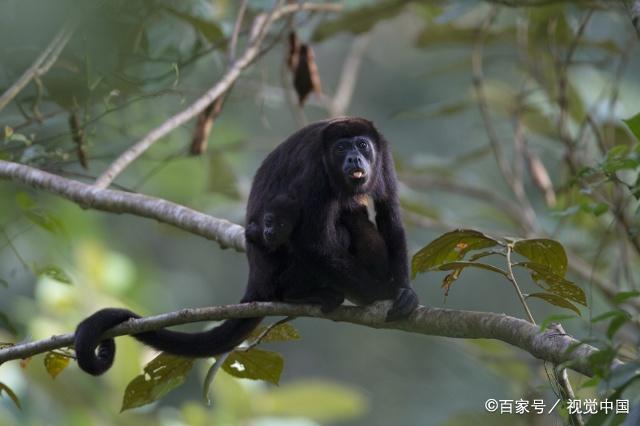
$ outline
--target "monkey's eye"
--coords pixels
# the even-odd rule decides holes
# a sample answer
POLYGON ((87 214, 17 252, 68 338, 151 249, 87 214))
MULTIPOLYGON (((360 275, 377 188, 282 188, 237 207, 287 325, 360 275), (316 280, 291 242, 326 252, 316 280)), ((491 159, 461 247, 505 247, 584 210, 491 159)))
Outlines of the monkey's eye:
POLYGON ((345 145, 341 143, 336 145, 336 151, 340 153, 344 152, 345 150, 345 145))
POLYGON ((368 144, 366 140, 360 140, 358 143, 358 147, 363 150, 368 148, 368 144))

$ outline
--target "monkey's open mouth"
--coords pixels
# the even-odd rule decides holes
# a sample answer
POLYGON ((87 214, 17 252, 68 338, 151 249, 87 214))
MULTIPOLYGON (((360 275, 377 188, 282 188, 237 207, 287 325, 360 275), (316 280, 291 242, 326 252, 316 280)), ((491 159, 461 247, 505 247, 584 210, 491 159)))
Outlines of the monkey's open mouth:
POLYGON ((355 169, 349 172, 349 177, 353 179, 361 179, 365 177, 365 171, 361 169, 355 169))

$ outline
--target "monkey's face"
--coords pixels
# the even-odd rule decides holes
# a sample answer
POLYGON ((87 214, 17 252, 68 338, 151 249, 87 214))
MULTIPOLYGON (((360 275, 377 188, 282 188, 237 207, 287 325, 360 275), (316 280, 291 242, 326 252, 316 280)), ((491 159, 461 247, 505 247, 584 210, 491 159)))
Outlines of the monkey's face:
POLYGON ((294 219, 286 215, 268 212, 264 214, 263 221, 263 238, 268 247, 275 248, 280 246, 288 241, 294 226, 294 219))
POLYGON ((329 165, 329 173, 332 173, 335 181, 339 182, 349 194, 356 194, 368 191, 370 184, 374 179, 376 152, 375 144, 369 136, 359 135, 335 140, 331 146, 328 154, 330 158, 329 165))

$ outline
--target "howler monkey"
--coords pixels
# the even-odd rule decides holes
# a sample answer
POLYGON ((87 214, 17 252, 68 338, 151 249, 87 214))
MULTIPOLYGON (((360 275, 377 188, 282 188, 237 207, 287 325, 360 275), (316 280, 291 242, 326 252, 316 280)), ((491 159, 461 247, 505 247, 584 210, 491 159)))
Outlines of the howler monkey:
MULTIPOLYGON (((367 304, 377 300, 394 299, 393 305, 387 314, 388 321, 407 317, 417 306, 419 299, 409 284, 406 240, 401 221, 394 166, 387 142, 368 119, 344 117, 313 123, 294 133, 268 155, 256 173, 248 200, 246 223, 261 224, 272 200, 279 195, 292 193, 300 210, 299 217, 277 255, 263 244, 247 240, 249 275, 246 291, 241 301, 282 301, 320 304, 324 311, 329 311, 340 305, 345 298, 357 304, 367 304), (375 212, 375 226, 368 219, 361 203, 364 196, 372 199, 375 212)), ((197 357, 214 356, 231 350, 245 339, 263 318, 229 319, 219 326, 201 333, 188 333, 165 330, 150 331, 132 336, 159 350, 178 355, 197 357)), ((102 374, 112 365, 115 351, 114 339, 102 339, 101 335, 113 326, 139 315, 124 309, 108 308, 97 312, 80 323, 76 329, 75 345, 78 364, 84 371, 96 375, 102 374)))
POLYGON ((298 220, 300 212, 300 207, 296 200, 293 196, 286 194, 279 194, 270 202, 268 207, 258 222, 251 222, 246 225, 245 234, 247 241, 257 245, 261 245, 269 251, 274 251, 283 246, 288 240, 298 220))

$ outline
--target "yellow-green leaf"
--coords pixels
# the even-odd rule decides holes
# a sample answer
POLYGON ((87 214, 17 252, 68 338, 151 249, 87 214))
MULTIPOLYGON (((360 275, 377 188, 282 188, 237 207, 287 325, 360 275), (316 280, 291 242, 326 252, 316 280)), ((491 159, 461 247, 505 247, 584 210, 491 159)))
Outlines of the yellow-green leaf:
POLYGON ((68 366, 70 361, 69 357, 64 356, 54 352, 48 352, 45 356, 44 363, 46 370, 50 376, 54 379, 68 366))
POLYGON ((531 276, 535 283, 542 288, 547 291, 561 297, 581 304, 587 307, 585 294, 582 289, 570 281, 561 276, 554 273, 550 268, 545 265, 533 262, 520 262, 513 265, 526 268, 531 272, 531 276))
POLYGON ((192 369, 194 359, 187 358, 161 353, 144 367, 144 373, 136 377, 128 384, 124 394, 121 412, 133 408, 139 407, 153 402, 161 398, 169 392, 184 383, 187 373, 192 369))
POLYGON ((340 384, 322 380, 308 380, 284 385, 279 388, 257 395, 254 402, 256 413, 267 416, 281 416, 307 418, 325 424, 348 420, 359 417, 367 411, 367 401, 361 393, 353 389, 340 384))
POLYGON ((436 269, 443 264, 461 260, 468 252, 496 246, 500 243, 496 240, 478 231, 464 229, 460 229, 446 233, 434 240, 415 254, 412 259, 412 278, 420 273, 436 269))
POLYGON ((212 149, 209 159, 207 186, 207 190, 224 195, 232 199, 240 199, 240 194, 237 185, 237 178, 232 166, 221 151, 212 149))
POLYGON ((564 298, 552 293, 534 293, 526 296, 529 298, 533 297, 534 298, 538 298, 544 300, 549 303, 553 305, 569 309, 575 312, 580 316, 580 312, 576 306, 564 298))
MULTIPOLYGON (((269 342, 277 342, 284 341, 299 340, 301 337, 297 329, 288 323, 283 323, 272 328, 260 341, 264 343, 269 342)), ((267 326, 259 326, 250 334, 247 340, 252 341, 258 338, 267 328, 267 326)))
POLYGON ((55 280, 65 284, 72 284, 72 280, 66 272, 57 266, 53 265, 47 265, 43 267, 36 267, 35 269, 37 275, 44 275, 55 280))
POLYGON ((64 227, 61 221, 53 216, 45 212, 37 210, 27 210, 23 212, 27 219, 36 225, 52 233, 62 235, 60 234, 64 234, 64 227))
POLYGON ((547 266, 554 274, 564 277, 567 270, 567 256, 563 247, 559 242, 549 239, 529 239, 516 241, 513 246, 513 250, 533 262, 547 266))
POLYGON ((285 361, 279 353, 253 348, 247 351, 235 351, 230 354, 224 362, 222 366, 223 370, 234 377, 251 379, 256 380, 263 380, 278 385, 285 361))
POLYGON ((627 126, 633 134, 635 136, 636 140, 640 141, 640 113, 639 113, 628 119, 623 120, 627 126))
POLYGON ((0 395, 1 397, 3 392, 6 393, 9 398, 13 401, 17 408, 21 409, 21 405, 19 400, 16 394, 8 386, 1 382, 0 383, 0 395))

